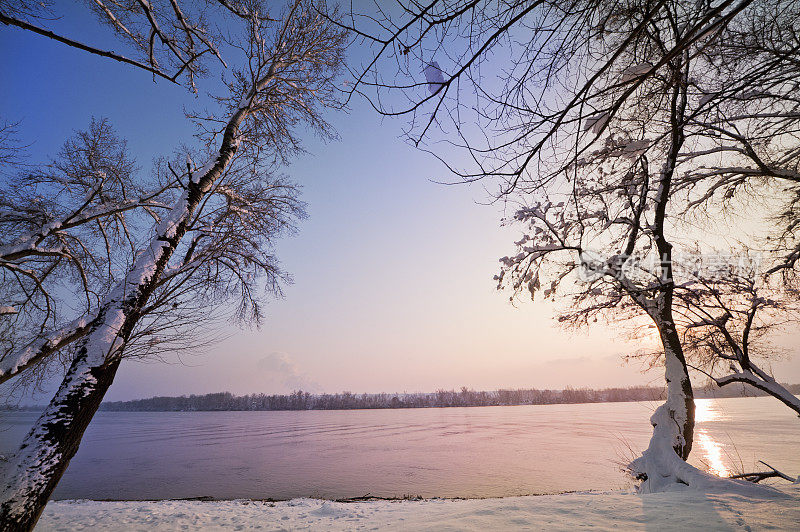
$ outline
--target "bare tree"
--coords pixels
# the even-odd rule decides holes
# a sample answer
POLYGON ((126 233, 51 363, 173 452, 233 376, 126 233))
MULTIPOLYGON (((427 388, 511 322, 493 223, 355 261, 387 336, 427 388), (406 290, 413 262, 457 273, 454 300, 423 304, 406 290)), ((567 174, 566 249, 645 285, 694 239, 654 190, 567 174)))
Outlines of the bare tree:
POLYGON ((797 325, 800 320, 797 284, 779 286, 776 280, 763 277, 758 270, 758 263, 752 253, 741 252, 735 261, 721 261, 712 269, 699 268, 676 288, 675 313, 685 349, 694 368, 708 376, 718 387, 736 383, 746 383, 773 396, 800 415, 800 400, 777 381, 765 368, 778 350, 772 339, 776 330, 797 325))
MULTIPOLYGON (((288 226, 301 208, 291 185, 269 172, 301 147, 293 131, 300 125, 310 126, 325 136, 330 129, 321 116, 321 110, 338 102, 333 80, 342 66, 345 33, 328 20, 336 17, 335 10, 323 18, 324 5, 297 0, 278 18, 262 16, 268 12, 252 2, 250 16, 242 17, 244 35, 238 45, 245 55, 244 65, 235 71, 228 85, 229 93, 219 98, 220 112, 208 118, 206 161, 197 167, 188 156, 181 171, 165 161, 160 177, 179 186, 167 192, 171 199, 163 209, 150 212, 157 218, 132 256, 132 263, 96 304, 96 315, 84 336, 75 345, 73 358, 60 388, 5 469, 0 508, 0 521, 7 530, 31 529, 77 448, 83 433, 112 382, 127 347, 143 331, 156 324, 187 297, 218 301, 237 296, 240 317, 259 317, 254 291, 260 279, 277 288, 281 275, 270 252, 271 239, 288 226)), ((199 319, 194 327, 205 324, 199 319)))
POLYGON ((453 2, 408 3, 393 11, 377 8, 373 14, 354 14, 350 21, 360 37, 375 48, 374 58, 355 74, 353 92, 361 92, 385 115, 410 115, 409 140, 440 157, 459 182, 483 180, 497 198, 517 208, 512 221, 527 229, 514 256, 504 258, 500 285, 547 295, 570 290, 582 269, 590 274, 571 299, 572 307, 560 317, 565 323, 583 324, 600 316, 646 316, 656 328, 662 347, 668 394, 667 402, 653 414, 654 436, 643 456, 630 465, 645 489, 661 489, 674 482, 702 485, 711 479, 683 462, 692 446, 694 408, 686 358, 673 309, 677 284, 673 269, 673 253, 681 213, 705 192, 683 176, 700 167, 685 154, 702 154, 716 133, 707 124, 720 121, 719 106, 733 106, 742 90, 753 86, 785 52, 782 48, 743 77, 723 59, 732 53, 724 44, 747 24, 759 25, 762 10, 780 11, 789 3, 778 1, 668 1, 452 3, 453 2), (725 90, 709 90, 712 79, 722 69, 727 69, 725 90), (457 158, 428 147, 442 141, 457 158))
POLYGON ((88 130, 79 132, 64 145, 58 157, 49 165, 26 167, 8 179, 0 204, 0 223, 3 239, 0 249, 0 274, 3 280, 2 305, 9 311, 2 323, 11 329, 2 338, 0 357, 0 382, 4 382, 47 359, 61 348, 86 334, 96 318, 97 305, 113 280, 115 263, 123 259, 125 251, 135 249, 129 215, 138 209, 153 212, 167 207, 164 197, 175 181, 146 188, 141 186, 134 177, 136 167, 128 155, 124 143, 117 138, 107 121, 93 121, 88 130), (63 312, 59 305, 63 300, 80 302, 78 307, 63 312), (64 317, 76 313, 80 318, 66 323, 64 317))
POLYGON ((34 33, 86 52, 117 61, 148 72, 154 76, 177 84, 183 78, 194 91, 196 78, 204 74, 210 57, 225 65, 218 43, 224 35, 216 26, 208 23, 209 14, 217 18, 224 14, 246 20, 254 16, 265 17, 257 12, 257 2, 245 0, 188 1, 178 0, 91 0, 84 3, 99 22, 110 29, 128 49, 130 55, 124 55, 86 43, 77 38, 54 32, 41 25, 43 21, 51 21, 57 18, 57 13, 51 2, 21 0, 1 0, 0 5, 0 23, 34 33))
POLYGON ((800 191, 800 104, 797 79, 800 74, 800 7, 797 2, 777 1, 771 2, 754 2, 749 16, 739 18, 729 25, 717 46, 704 50, 707 70, 695 77, 694 93, 707 105, 706 110, 692 117, 692 127, 702 133, 702 148, 680 154, 680 164, 685 169, 677 187, 694 192, 690 207, 703 208, 713 201, 727 202, 741 192, 745 195, 761 195, 776 190, 778 198, 768 210, 776 229, 766 248, 779 256, 766 265, 768 274, 780 273, 789 277, 796 276, 800 255, 799 222, 797 203, 800 191))

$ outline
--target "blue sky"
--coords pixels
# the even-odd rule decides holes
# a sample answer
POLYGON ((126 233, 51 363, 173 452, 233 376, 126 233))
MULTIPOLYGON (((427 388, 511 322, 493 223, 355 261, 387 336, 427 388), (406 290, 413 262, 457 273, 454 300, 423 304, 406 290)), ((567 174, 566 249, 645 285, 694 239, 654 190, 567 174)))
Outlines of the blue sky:
MULTIPOLYGON (((285 299, 270 302, 261 330, 228 329, 229 338, 202 353, 185 355, 169 364, 125 361, 107 398, 113 400, 147 396, 221 391, 278 393, 300 388, 320 392, 426 391, 464 386, 480 389, 516 387, 613 386, 663 382, 659 369, 643 375, 638 366, 622 366, 621 356, 641 347, 627 342, 613 329, 599 324, 586 332, 566 332, 555 325, 552 307, 540 302, 510 305, 507 293, 497 293, 491 277, 498 271, 498 258, 511 252, 518 233, 500 227, 501 207, 484 205, 489 198, 481 186, 443 186, 431 179, 449 179, 439 162, 408 145, 401 139, 405 119, 381 119, 364 101, 354 100, 349 114, 328 114, 341 139, 327 145, 310 136, 305 143, 309 151, 284 171, 303 186, 303 198, 308 204, 309 218, 301 223, 299 235, 281 241, 276 252, 295 283, 285 288, 285 299)), ((0 29, 0 111, 6 119, 22 121, 23 140, 30 143, 33 160, 53 155, 73 130, 86 127, 91 117, 108 117, 146 173, 152 159, 192 140, 192 128, 182 109, 202 106, 204 100, 166 82, 157 82, 142 71, 89 55, 18 29, 0 29)), ((51 26, 89 42, 114 45, 94 24, 85 25, 79 13, 69 13, 51 26)), ((800 383, 800 362, 784 361, 775 365, 783 380, 800 383)), ((783 342, 797 353, 797 336, 783 342)), ((214 86, 210 79, 199 87, 214 86)))

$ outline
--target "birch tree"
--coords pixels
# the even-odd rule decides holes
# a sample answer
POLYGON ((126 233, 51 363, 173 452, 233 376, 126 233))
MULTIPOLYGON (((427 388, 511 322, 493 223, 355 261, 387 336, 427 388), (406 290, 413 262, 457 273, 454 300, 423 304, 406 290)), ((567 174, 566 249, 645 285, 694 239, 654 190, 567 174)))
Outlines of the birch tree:
MULTIPOLYGON (((247 2, 249 13, 241 18, 244 27, 242 39, 231 43, 244 53, 244 60, 228 79, 227 93, 218 98, 219 110, 215 115, 196 118, 207 124, 202 139, 206 145, 204 162, 195 165, 196 155, 161 165, 159 177, 173 184, 163 205, 147 211, 156 220, 132 256, 132 263, 96 304, 95 318, 85 323, 86 331, 74 345, 74 354, 61 386, 20 447, 5 466, 0 507, 0 521, 7 530, 31 529, 80 443, 80 439, 115 376, 121 360, 137 333, 166 316, 188 297, 202 296, 214 300, 236 297, 240 316, 258 318, 259 311, 254 291, 259 281, 277 287, 281 277, 269 245, 276 235, 289 226, 301 207, 290 184, 271 172, 301 148, 294 129, 305 125, 324 135, 331 133, 320 112, 337 102, 333 80, 341 68, 346 34, 331 22, 336 12, 322 16, 326 6, 300 0, 290 3, 280 17, 267 17, 267 10, 255 2, 247 2)), ((199 318, 194 327, 204 324, 199 318)))

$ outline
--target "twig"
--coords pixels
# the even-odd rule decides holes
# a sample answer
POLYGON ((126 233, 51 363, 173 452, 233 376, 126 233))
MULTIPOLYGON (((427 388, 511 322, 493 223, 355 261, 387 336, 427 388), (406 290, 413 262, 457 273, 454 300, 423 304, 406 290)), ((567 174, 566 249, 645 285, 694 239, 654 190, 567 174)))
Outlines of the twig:
POLYGON ((173 83, 178 84, 176 80, 158 69, 152 67, 145 64, 114 53, 112 52, 95 48, 83 43, 73 40, 50 31, 17 19, 12 18, 0 13, 0 23, 15 26, 41 35, 76 48, 98 55, 109 58, 141 68, 173 83))

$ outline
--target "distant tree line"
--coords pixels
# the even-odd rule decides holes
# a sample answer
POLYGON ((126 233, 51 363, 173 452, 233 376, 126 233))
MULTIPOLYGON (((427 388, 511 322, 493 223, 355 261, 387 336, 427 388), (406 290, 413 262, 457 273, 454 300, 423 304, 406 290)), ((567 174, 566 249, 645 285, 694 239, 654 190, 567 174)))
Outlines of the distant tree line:
MULTIPOLYGON (((569 387, 563 390, 537 389, 504 389, 493 391, 477 391, 462 387, 459 391, 441 389, 431 393, 398 393, 356 394, 349 392, 330 394, 313 394, 299 390, 289 394, 256 394, 237 396, 228 392, 172 397, 156 397, 127 401, 103 402, 99 409, 106 411, 246 411, 319 410, 381 409, 529 405, 646 401, 664 400, 665 389, 657 387, 637 386, 599 389, 577 388, 569 387)), ((764 392, 746 385, 737 387, 697 389, 697 398, 721 397, 745 397, 764 396, 764 392)), ((5 410, 36 410, 42 407, 3 405, 5 410)), ((792 393, 800 394, 800 384, 785 385, 792 393)))

